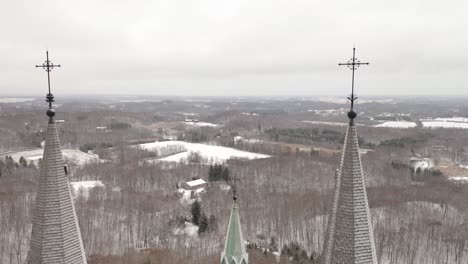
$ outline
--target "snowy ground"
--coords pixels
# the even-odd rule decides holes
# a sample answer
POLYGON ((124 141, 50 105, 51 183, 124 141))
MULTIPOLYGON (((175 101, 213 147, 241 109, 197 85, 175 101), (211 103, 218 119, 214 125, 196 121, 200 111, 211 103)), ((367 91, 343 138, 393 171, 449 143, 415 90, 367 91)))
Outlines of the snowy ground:
POLYGON ((334 122, 322 121, 314 121, 302 120, 304 121, 300 121, 304 123, 315 124, 325 125, 336 126, 346 126, 349 124, 347 123, 334 122))
POLYGON ((75 198, 79 195, 80 195, 85 198, 89 198, 89 192, 92 188, 99 187, 104 187, 105 185, 100 181, 81 181, 77 182, 70 182, 72 193, 75 198))
POLYGON ((191 195, 192 191, 190 190, 186 190, 182 188, 178 189, 177 192, 182 194, 182 196, 180 200, 181 204, 185 205, 192 204, 194 201, 199 200, 199 201, 201 200, 200 195, 206 191, 204 187, 203 188, 199 188, 195 190, 194 191, 194 195, 197 197, 192 199, 191 195))
POLYGON ((381 124, 376 125, 375 127, 383 127, 400 128, 410 128, 415 127, 418 125, 414 122, 400 121, 388 121, 381 124))
POLYGON ((192 236, 190 237, 198 236, 198 231, 199 227, 189 222, 185 222, 185 227, 183 228, 177 228, 173 229, 173 233, 176 235, 183 235, 192 236))
POLYGON ((36 99, 32 98, 0 98, 0 103, 19 103, 33 101, 36 99))
POLYGON ((181 141, 165 141, 163 142, 158 142, 142 144, 138 145, 140 148, 151 151, 159 152, 160 149, 166 149, 172 147, 177 147, 182 149, 185 151, 159 159, 160 161, 173 162, 189 162, 189 158, 195 154, 198 154, 202 160, 200 162, 207 164, 222 163, 230 159, 261 159, 271 157, 267 155, 237 150, 232 148, 198 143, 192 143, 181 141))
POLYGON ((451 128, 468 129, 468 123, 455 122, 445 121, 423 121, 423 126, 429 128, 451 128))
POLYGON ((187 124, 186 125, 202 127, 217 127, 220 125, 216 124, 207 122, 194 122, 188 121, 183 123, 187 124))
MULTIPOLYGON (((93 154, 85 153, 79 150, 75 149, 62 149, 62 153, 64 157, 65 161, 69 161, 78 165, 84 165, 84 164, 99 160, 98 156, 93 154)), ((18 162, 22 156, 28 161, 33 161, 37 166, 38 160, 43 158, 43 149, 33 149, 35 150, 23 151, 14 153, 10 155, 13 159, 18 162)))
POLYGON ((468 176, 458 176, 456 177, 449 177, 448 179, 451 181, 459 183, 468 183, 468 176))

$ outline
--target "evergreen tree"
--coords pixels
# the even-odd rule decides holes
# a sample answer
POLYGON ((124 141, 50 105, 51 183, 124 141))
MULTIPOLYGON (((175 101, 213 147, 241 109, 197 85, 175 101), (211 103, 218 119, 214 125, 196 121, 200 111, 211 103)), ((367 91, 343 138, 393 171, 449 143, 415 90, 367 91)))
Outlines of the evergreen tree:
POLYGON ((222 173, 222 180, 227 181, 225 182, 229 181, 229 169, 226 167, 225 167, 222 173))
POLYGON ((214 174, 214 172, 213 165, 210 165, 208 173, 208 180, 211 182, 216 180, 214 174))
POLYGON ((196 201, 192 204, 191 209, 192 219, 192 223, 196 225, 199 225, 200 221, 201 213, 201 206, 199 202, 197 201, 196 201))
POLYGON ((27 167, 28 165, 27 160, 22 156, 21 155, 19 162, 22 167, 27 167))
POLYGON ((208 223, 208 219, 204 213, 202 213, 200 217, 198 233, 200 236, 203 233, 207 232, 209 227, 208 223))

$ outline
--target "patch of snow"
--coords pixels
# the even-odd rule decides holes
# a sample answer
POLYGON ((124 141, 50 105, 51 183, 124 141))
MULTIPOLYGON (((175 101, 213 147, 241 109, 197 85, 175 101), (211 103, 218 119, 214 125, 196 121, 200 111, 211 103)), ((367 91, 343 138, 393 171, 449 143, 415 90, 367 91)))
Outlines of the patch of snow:
POLYGON ((348 110, 344 108, 340 108, 338 109, 334 109, 316 110, 309 110, 306 112, 312 112, 315 114, 323 116, 334 116, 341 115, 345 114, 348 110))
POLYGON ((185 151, 166 157, 159 159, 160 161, 173 162, 189 162, 189 157, 196 153, 201 157, 203 163, 209 164, 222 163, 232 158, 245 159, 256 159, 269 158, 269 155, 248 152, 226 147, 196 143, 192 143, 181 141, 166 141, 162 142, 158 142, 142 144, 137 146, 146 150, 158 152, 159 149, 178 146, 185 151))
POLYGON ((193 237, 198 236, 198 231, 199 227, 189 222, 185 222, 184 225, 185 225, 184 228, 177 228, 173 229, 173 233, 176 235, 185 235, 193 237))
POLYGON ((468 183, 468 176, 459 176, 455 177, 449 177, 448 179, 451 181, 453 181, 461 183, 468 183))
POLYGON ((76 182, 70 182, 70 184, 72 188, 72 194, 73 192, 75 198, 79 195, 80 195, 85 198, 89 198, 89 191, 94 188, 97 187, 104 187, 105 185, 100 181, 80 181, 76 182))
POLYGON ((460 117, 452 117, 450 118, 436 118, 434 119, 435 121, 450 122, 464 123, 468 123, 468 118, 460 117))
POLYGON ((455 122, 443 121, 422 121, 423 127, 434 128, 453 128, 464 129, 468 129, 468 123, 455 122))
POLYGON ((12 97, 14 98, 0 98, 0 103, 20 103, 33 101, 36 99, 32 98, 16 98, 12 97))
POLYGON ((184 122, 187 125, 202 127, 217 127, 220 125, 216 124, 207 122, 196 122, 190 121, 186 122, 188 121, 184 122))
POLYGON ((332 122, 324 121, 314 121, 302 120, 304 121, 300 121, 304 123, 315 124, 325 125, 336 126, 346 126, 349 124, 347 123, 332 122))
POLYGON ((197 200, 199 201, 201 200, 200 195, 205 192, 206 192, 205 188, 199 188, 195 190, 188 190, 181 188, 177 190, 177 192, 182 194, 182 196, 180 200, 180 203, 183 205, 187 205, 191 204, 195 201, 197 200), (192 195, 192 191, 194 195, 193 197, 192 195))
POLYGON ((418 125, 414 122, 400 121, 388 121, 381 124, 376 125, 375 127, 381 127, 398 128, 412 128, 417 126, 418 125))
MULTIPOLYGON (((100 160, 98 156, 94 154, 85 153, 79 150, 75 149, 62 149, 62 152, 64 159, 77 164, 81 166, 82 165, 100 160)), ((42 159, 44 150, 42 149, 35 149, 33 150, 17 152, 10 155, 15 161, 19 161, 20 158, 23 157, 28 161, 33 161, 37 166, 39 159, 42 159)))
POLYGON ((254 113, 242 112, 243 115, 254 116, 258 116, 259 114, 258 113, 254 113))
POLYGON ((231 186, 227 184, 221 183, 223 184, 219 184, 219 186, 220 190, 224 191, 228 191, 231 190, 231 186))

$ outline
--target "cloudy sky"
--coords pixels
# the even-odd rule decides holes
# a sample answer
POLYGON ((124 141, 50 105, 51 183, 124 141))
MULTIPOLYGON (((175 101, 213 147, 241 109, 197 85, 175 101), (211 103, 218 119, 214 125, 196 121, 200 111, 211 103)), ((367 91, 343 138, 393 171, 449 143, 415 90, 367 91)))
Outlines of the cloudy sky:
POLYGON ((134 0, 130 1, 114 0, 47 1, 3 0, 0 12, 0 56, 0 95, 17 94, 22 95, 45 94, 46 74, 33 66, 45 61, 45 49, 49 49, 52 62, 62 64, 62 68, 52 71, 52 87, 55 94, 143 94, 166 95, 256 95, 286 96, 342 95, 349 92, 351 74, 349 70, 338 66, 338 62, 345 62, 352 56, 352 46, 356 45, 358 59, 372 63, 360 68, 357 74, 357 93, 362 95, 468 95, 468 3, 463 0, 436 1, 432 0, 355 0, 327 1, 305 0, 134 0))

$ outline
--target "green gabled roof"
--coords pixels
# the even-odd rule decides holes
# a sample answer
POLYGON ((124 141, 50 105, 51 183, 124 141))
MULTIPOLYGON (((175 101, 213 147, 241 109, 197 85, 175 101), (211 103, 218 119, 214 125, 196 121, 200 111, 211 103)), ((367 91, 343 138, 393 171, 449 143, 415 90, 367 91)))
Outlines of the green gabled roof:
POLYGON ((248 255, 245 248, 245 243, 243 238, 240 220, 238 210, 239 208, 236 202, 234 202, 231 212, 225 243, 225 248, 221 256, 221 264, 248 264, 248 255))

